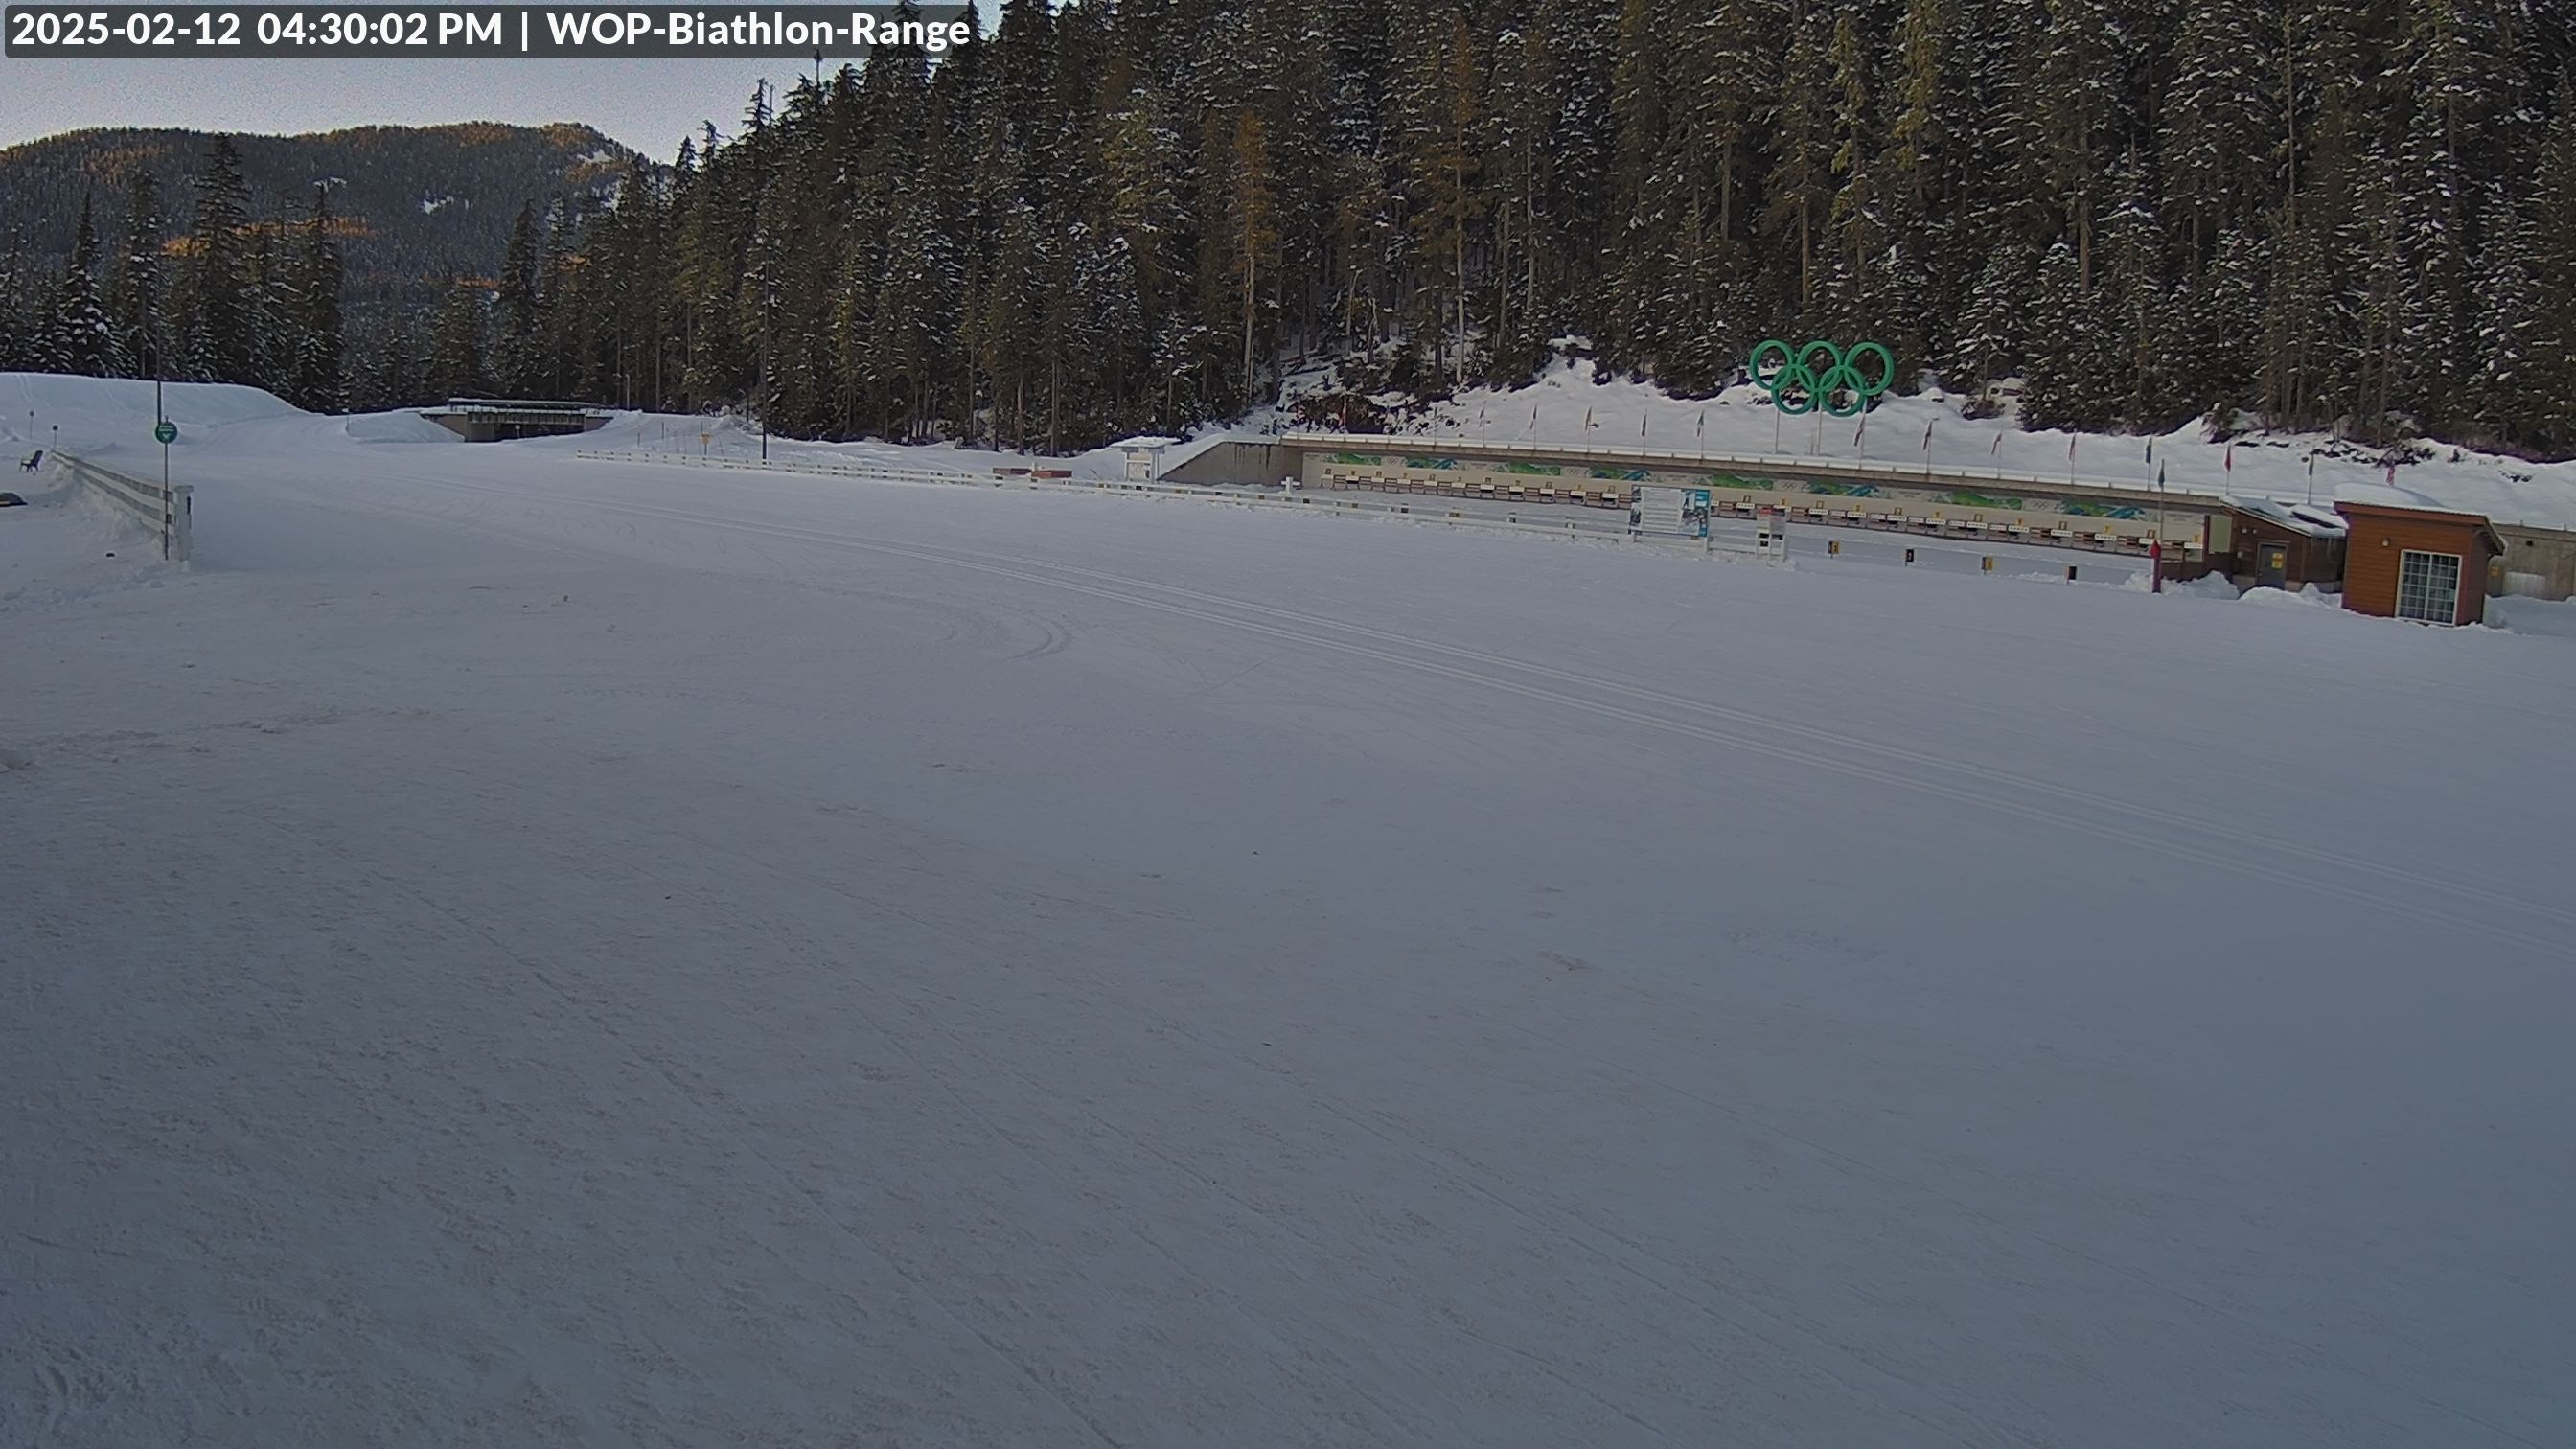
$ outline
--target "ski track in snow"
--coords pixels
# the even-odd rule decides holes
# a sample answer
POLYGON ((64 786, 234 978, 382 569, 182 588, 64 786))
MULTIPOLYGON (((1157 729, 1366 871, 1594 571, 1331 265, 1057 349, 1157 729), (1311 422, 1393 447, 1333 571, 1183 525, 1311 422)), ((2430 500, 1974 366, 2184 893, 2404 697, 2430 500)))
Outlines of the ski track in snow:
MULTIPOLYGON (((224 390, 173 389, 199 502, 195 569, 97 572, 95 529, 49 517, 1 544, 0 714, 0 1445, 663 1444, 2548 1446, 2572 1441, 2569 1093, 2564 721, 2576 701, 2576 641, 1859 565, 1773 570, 1561 542, 1181 503, 578 461, 559 445, 409 444, 391 423, 303 419, 224 390)), ((68 442, 116 459, 131 399, 56 383, 68 442)))
MULTIPOLYGON (((913 557, 1066 590, 1384 662, 1808 766, 1825 764, 1822 754, 1772 738, 1726 732, 1406 655, 1266 622, 1285 619, 1430 653, 1481 663, 1766 730, 1926 769, 1964 775, 1992 791, 1982 794, 1913 775, 1843 763, 1839 769, 1887 784, 2012 813, 2034 821, 2103 833, 2122 833, 2118 823, 2061 813, 2091 803, 2079 791, 1880 741, 1867 740, 1715 703, 1308 614, 1114 574, 1011 555, 933 551, 865 537, 707 520, 702 516, 623 503, 595 503, 588 506, 617 514, 913 557), (1214 606, 1199 609, 1134 593, 1140 587, 1214 606), (1028 571, 1034 567, 1128 588, 1106 588, 1028 571), (2037 807, 2021 795, 2051 797, 2060 809, 2037 807)), ((2145 842, 2149 848, 2215 857, 2229 868, 2360 905, 2382 905, 2406 913, 2434 915, 2469 930, 2546 952, 2565 937, 2502 931, 2491 920, 2446 909, 2444 896, 2542 917, 2556 927, 2576 926, 2576 910, 2489 890, 2440 869, 2407 869, 2289 841, 2266 841, 2252 832, 2146 805, 2130 804, 2125 812, 2191 834, 2230 841, 2231 852, 2145 842), (2333 870, 2374 877, 2381 888, 2406 887, 2401 897, 2361 890, 2317 874, 2284 871, 2261 858, 2266 854, 2285 854, 2333 870)), ((474 489, 507 497, 505 489, 474 489)))

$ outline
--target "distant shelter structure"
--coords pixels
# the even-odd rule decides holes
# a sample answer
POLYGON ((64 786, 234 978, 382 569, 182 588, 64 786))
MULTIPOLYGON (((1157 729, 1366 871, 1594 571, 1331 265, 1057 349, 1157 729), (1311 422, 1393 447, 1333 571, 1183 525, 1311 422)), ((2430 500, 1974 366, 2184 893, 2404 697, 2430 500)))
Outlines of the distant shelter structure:
POLYGON ((598 431, 611 417, 608 411, 577 402, 517 399, 451 398, 443 406, 421 409, 422 415, 473 443, 536 437, 577 435, 598 431))

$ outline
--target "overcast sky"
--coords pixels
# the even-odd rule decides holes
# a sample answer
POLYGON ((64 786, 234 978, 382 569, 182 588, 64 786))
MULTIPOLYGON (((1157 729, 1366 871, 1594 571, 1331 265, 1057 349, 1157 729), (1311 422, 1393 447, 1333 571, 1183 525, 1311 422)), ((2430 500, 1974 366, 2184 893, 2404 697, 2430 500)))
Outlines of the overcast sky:
POLYGON ((0 58, 0 147, 69 130, 103 126, 169 127, 289 134, 369 124, 411 124, 482 120, 529 124, 563 121, 583 122, 659 160, 670 160, 681 139, 709 119, 731 135, 759 77, 785 84, 804 68, 793 60, 373 61, 288 60, 62 61, 0 58))

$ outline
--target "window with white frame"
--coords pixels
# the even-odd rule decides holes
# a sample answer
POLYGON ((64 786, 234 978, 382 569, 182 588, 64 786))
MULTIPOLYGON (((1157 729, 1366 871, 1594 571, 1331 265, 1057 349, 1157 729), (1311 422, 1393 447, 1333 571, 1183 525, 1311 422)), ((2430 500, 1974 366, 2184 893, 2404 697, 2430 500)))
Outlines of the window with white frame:
POLYGON ((2462 561, 2461 556, 2408 550, 2402 553, 2396 613, 2399 618, 2447 624, 2457 623, 2462 561))

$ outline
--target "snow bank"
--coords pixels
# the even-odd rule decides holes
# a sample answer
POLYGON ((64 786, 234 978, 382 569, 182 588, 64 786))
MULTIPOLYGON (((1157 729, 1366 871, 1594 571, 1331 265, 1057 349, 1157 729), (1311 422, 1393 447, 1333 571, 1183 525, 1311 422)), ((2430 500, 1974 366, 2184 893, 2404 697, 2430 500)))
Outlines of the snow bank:
POLYGON ((2270 586, 2258 587, 2247 591, 2242 597, 2241 602, 2260 607, 2325 607, 2341 610, 2340 600, 2325 594, 2313 585, 2303 585, 2300 590, 2293 592, 2270 586))
POLYGON ((2501 627, 2515 634, 2576 640, 2576 600, 2554 601, 2519 595, 2488 599, 2486 606, 2486 622, 2491 627, 2501 627))
POLYGON ((0 476, 0 487, 21 495, 26 506, 0 508, 0 630, 23 626, 23 610, 97 596, 145 584, 169 571, 158 559, 157 538, 128 516, 70 482, 59 470, 48 467, 32 479, 12 468, 0 476))
POLYGON ((392 412, 350 415, 340 423, 342 434, 353 442, 415 444, 460 443, 464 440, 446 427, 412 409, 392 412))
MULTIPOLYGON (((58 439, 61 446, 81 452, 112 444, 151 443, 156 384, 147 380, 85 378, 48 374, 0 372, 0 437, 48 447, 58 439)), ((162 387, 167 416, 181 427, 183 446, 191 433, 243 423, 306 415, 264 390, 234 385, 171 383, 162 387)))

